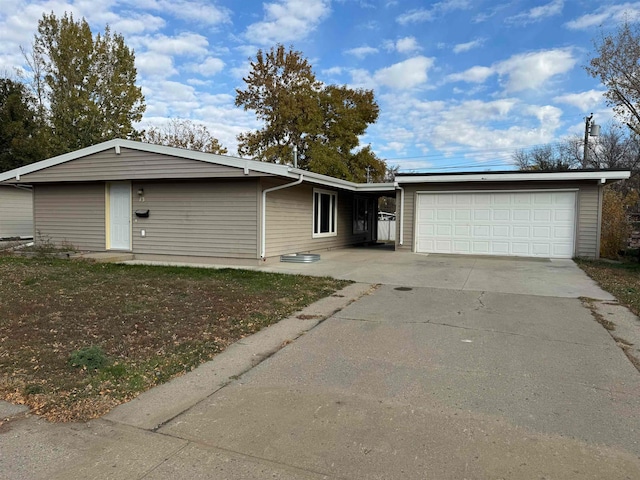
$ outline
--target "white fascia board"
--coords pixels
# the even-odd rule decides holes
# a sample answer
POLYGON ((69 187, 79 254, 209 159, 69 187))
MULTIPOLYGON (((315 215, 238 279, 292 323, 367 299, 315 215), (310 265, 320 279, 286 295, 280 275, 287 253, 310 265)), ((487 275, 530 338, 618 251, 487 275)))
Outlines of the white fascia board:
POLYGON ((620 180, 630 178, 631 171, 601 171, 585 172, 575 171, 577 172, 531 173, 495 174, 485 173, 466 175, 439 175, 409 176, 403 177, 401 174, 396 176, 396 183, 401 184, 426 183, 439 183, 486 182, 532 181, 560 181, 583 180, 620 180))
POLYGON ((357 184, 356 191, 359 192, 393 192, 397 189, 394 183, 368 183, 366 184, 357 184))

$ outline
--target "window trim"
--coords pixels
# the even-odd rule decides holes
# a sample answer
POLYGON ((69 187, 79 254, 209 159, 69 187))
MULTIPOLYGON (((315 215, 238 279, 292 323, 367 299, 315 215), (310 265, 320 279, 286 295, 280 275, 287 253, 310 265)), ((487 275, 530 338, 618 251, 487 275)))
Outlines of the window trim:
MULTIPOLYGON (((338 192, 329 190, 314 188, 313 191, 313 195, 312 226, 312 238, 321 238, 337 236, 338 228, 338 192), (316 217, 317 206, 316 203, 316 199, 320 195, 329 195, 331 199, 332 207, 329 218, 329 224, 333 227, 333 231, 319 233, 316 233, 316 226, 318 231, 320 231, 320 222, 322 217, 320 209, 318 210, 319 214, 317 218, 316 217)), ((322 203, 317 207, 322 209, 322 203)))

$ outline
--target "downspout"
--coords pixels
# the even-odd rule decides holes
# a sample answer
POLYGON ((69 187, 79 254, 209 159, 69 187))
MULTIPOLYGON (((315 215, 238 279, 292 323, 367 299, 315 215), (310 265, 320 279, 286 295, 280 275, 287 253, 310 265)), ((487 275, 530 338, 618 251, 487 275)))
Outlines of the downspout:
POLYGON ((299 179, 291 183, 286 184, 278 186, 263 190, 262 194, 261 223, 261 258, 264 262, 266 259, 266 194, 275 191, 295 186, 301 184, 303 180, 303 174, 300 174, 299 179))
POLYGON ((399 245, 403 247, 404 229, 404 203, 405 193, 404 188, 399 186, 399 184, 396 184, 397 188, 399 189, 401 194, 400 205, 400 210, 399 233, 399 245))

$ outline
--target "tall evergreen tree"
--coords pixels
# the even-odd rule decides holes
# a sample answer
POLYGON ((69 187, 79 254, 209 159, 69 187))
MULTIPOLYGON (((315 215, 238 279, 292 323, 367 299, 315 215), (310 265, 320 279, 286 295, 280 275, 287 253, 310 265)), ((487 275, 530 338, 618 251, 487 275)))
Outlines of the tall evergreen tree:
POLYGON ((25 86, 21 83, 8 78, 0 78, 0 171, 8 170, 41 160, 47 155, 46 140, 38 120, 33 100, 25 86))

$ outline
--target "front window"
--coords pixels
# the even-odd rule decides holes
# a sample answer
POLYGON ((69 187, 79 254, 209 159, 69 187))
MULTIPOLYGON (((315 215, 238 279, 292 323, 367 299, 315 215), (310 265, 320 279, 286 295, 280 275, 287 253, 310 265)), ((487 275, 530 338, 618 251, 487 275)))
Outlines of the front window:
POLYGON ((313 237, 337 236, 337 193, 324 190, 314 189, 313 196, 313 206, 314 210, 313 221, 313 237))

